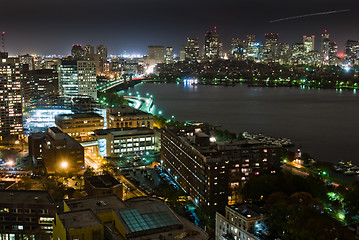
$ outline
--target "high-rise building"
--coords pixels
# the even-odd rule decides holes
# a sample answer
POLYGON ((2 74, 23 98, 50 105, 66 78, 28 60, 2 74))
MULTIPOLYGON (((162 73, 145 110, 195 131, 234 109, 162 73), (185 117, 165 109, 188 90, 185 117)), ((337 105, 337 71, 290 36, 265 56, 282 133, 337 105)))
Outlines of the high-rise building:
POLYGON ((208 31, 205 36, 205 41, 204 50, 205 56, 204 54, 205 59, 219 59, 220 55, 221 45, 219 42, 219 36, 216 32, 216 28, 215 26, 214 31, 208 31))
POLYGON ((268 61, 275 61, 277 60, 278 48, 278 36, 280 35, 271 33, 269 34, 265 34, 265 43, 263 47, 263 60, 268 61))
POLYGON ((303 43, 295 43, 297 44, 293 44, 292 49, 292 58, 291 60, 293 64, 304 64, 305 62, 305 52, 306 54, 305 48, 303 43))
POLYGON ((25 63, 28 67, 28 70, 35 70, 34 57, 28 54, 24 55, 19 56, 20 62, 23 66, 25 63))
POLYGON ((308 52, 314 51, 315 41, 315 37, 314 35, 310 36, 308 36, 304 35, 303 38, 303 43, 305 51, 305 52, 309 53, 308 52))
POLYGON ((0 59, 1 57, 0 66, 0 141, 8 139, 10 140, 17 139, 21 137, 23 133, 23 119, 22 106, 21 85, 21 81, 22 75, 21 73, 20 62, 18 58, 8 58, 6 53, 0 53, 0 59))
POLYGON ((82 47, 82 45, 77 44, 73 44, 72 47, 71 51, 71 55, 74 59, 78 60, 76 59, 83 59, 85 56, 85 51, 82 47))
POLYGON ((61 64, 59 68, 59 91, 62 96, 71 97, 88 96, 95 100, 97 99, 96 69, 95 61, 85 60, 62 60, 61 64))
POLYGON ((344 49, 345 58, 348 63, 353 64, 359 57, 359 41, 353 40, 348 40, 345 45, 345 51, 344 49))
POLYGON ((326 29, 325 31, 322 35, 321 44, 321 51, 323 59, 323 63, 325 64, 329 64, 329 52, 330 48, 329 44, 330 42, 329 38, 330 36, 326 29))
POLYGON ((180 54, 179 57, 180 61, 184 61, 186 58, 186 52, 185 48, 187 47, 183 46, 182 46, 180 50, 180 54))
POLYGON ((187 42, 184 48, 185 54, 185 60, 190 61, 194 61, 198 60, 200 55, 199 50, 198 38, 187 38, 187 42))
POLYGON ((246 59, 250 59, 253 60, 258 59, 259 55, 259 49, 260 45, 257 41, 256 43, 256 39, 255 35, 247 35, 246 37, 245 44, 244 55, 246 59))
POLYGON ((338 47, 336 43, 337 42, 329 42, 329 65, 337 65, 338 63, 338 47))
POLYGON ((100 67, 99 72, 101 72, 101 74, 104 70, 104 65, 107 61, 107 57, 108 55, 107 51, 107 47, 103 45, 98 45, 100 46, 97 46, 96 52, 99 57, 98 62, 99 60, 99 69, 100 67))
POLYGON ((155 64, 160 63, 164 63, 165 61, 165 59, 164 46, 148 46, 148 56, 151 63, 155 64))
POLYGON ((166 55, 165 60, 167 65, 168 64, 173 63, 174 59, 174 55, 173 48, 172 46, 167 46, 166 49, 166 55))
POLYGON ((243 46, 243 41, 242 41, 238 38, 232 38, 231 45, 231 56, 235 58, 238 58, 242 56, 243 54, 244 44, 243 46))
POLYGON ((85 55, 87 56, 96 54, 95 53, 95 50, 94 46, 90 45, 85 45, 83 49, 85 51, 85 55))

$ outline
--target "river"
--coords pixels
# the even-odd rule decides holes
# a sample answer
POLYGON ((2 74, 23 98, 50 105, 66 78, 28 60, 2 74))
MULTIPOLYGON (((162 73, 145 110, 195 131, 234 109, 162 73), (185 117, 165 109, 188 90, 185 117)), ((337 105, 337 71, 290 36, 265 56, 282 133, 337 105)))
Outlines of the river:
POLYGON ((193 85, 189 82, 179 84, 147 83, 142 84, 119 94, 138 93, 142 96, 153 95, 156 112, 162 111, 164 116, 169 118, 173 115, 176 120, 183 121, 191 120, 208 122, 220 126, 224 129, 237 133, 245 131, 251 133, 262 133, 269 136, 289 138, 297 144, 302 146, 302 151, 310 153, 317 160, 335 163, 341 160, 350 161, 359 165, 359 158, 357 154, 359 150, 359 93, 345 90, 293 88, 280 87, 276 88, 246 87, 246 85, 228 86, 215 86, 193 85))

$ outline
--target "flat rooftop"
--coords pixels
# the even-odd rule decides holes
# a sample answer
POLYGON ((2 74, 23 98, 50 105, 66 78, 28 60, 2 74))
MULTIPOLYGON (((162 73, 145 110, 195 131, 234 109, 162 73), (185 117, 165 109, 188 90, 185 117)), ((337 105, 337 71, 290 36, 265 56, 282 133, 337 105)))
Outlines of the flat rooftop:
POLYGON ((118 128, 102 129, 98 129, 93 132, 97 135, 105 135, 112 134, 116 137, 117 136, 132 136, 150 134, 154 134, 154 131, 155 130, 144 127, 142 128, 118 128))
POLYGON ((107 108, 107 112, 109 112, 109 114, 116 116, 123 116, 140 115, 153 115, 129 106, 116 106, 118 107, 107 108))
POLYGON ((53 200, 47 191, 29 190, 0 190, 0 203, 17 204, 54 204, 53 200))
POLYGON ((112 211, 112 209, 122 209, 127 207, 125 203, 118 197, 115 195, 105 195, 101 196, 93 196, 81 199, 77 199, 65 200, 66 205, 69 207, 70 211, 76 211, 88 209, 93 209, 94 213, 98 213, 112 211))
POLYGON ((79 113, 77 114, 60 114, 55 117, 56 119, 63 120, 71 120, 78 119, 95 118, 99 118, 103 119, 104 118, 100 115, 96 113, 79 113))
POLYGON ((264 209, 258 206, 251 204, 244 203, 242 204, 233 205, 227 206, 241 215, 247 218, 254 218, 259 217, 265 213, 264 209))
POLYGON ((97 188, 110 188, 121 184, 119 181, 109 174, 105 174, 107 175, 103 175, 87 177, 86 180, 87 181, 93 186, 97 188))
POLYGON ((99 220, 92 210, 88 209, 87 210, 83 210, 71 212, 67 212, 59 214, 58 215, 62 223, 67 230, 73 228, 71 229, 90 227, 95 226, 102 225, 101 221, 99 220))

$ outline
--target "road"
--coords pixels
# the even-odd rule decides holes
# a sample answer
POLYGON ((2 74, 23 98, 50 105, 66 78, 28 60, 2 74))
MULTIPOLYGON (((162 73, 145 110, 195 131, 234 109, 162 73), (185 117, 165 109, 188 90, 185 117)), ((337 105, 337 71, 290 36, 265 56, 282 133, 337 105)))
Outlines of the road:
POLYGON ((133 191, 127 191, 126 196, 125 194, 125 199, 128 199, 133 197, 148 196, 145 193, 140 190, 132 183, 128 180, 122 175, 118 175, 120 176, 116 176, 116 179, 123 183, 133 191))

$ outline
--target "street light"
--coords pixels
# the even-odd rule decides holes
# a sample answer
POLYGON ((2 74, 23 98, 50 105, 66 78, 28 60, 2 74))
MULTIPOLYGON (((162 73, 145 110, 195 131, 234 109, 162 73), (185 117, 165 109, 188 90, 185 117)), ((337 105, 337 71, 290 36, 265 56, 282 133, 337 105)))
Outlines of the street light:
POLYGON ((68 162, 64 161, 61 163, 61 168, 66 169, 68 166, 68 162))

